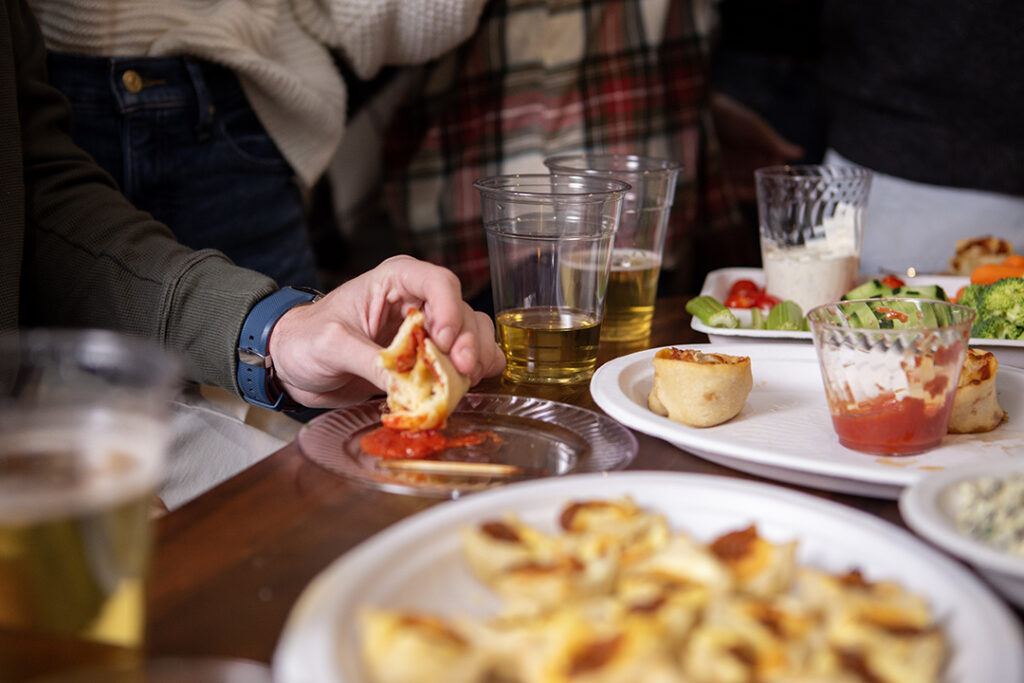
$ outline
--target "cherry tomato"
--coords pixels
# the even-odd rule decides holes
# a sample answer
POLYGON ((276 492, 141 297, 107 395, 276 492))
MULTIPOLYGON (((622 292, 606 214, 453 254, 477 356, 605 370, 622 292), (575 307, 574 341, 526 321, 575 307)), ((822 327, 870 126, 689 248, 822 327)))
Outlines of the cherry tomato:
POLYGON ((729 308, 735 308, 748 309, 754 307, 756 304, 756 294, 740 293, 729 294, 724 303, 724 305, 729 308))
POLYGON ((885 276, 882 280, 882 284, 883 284, 891 289, 895 289, 901 287, 905 285, 904 281, 895 276, 890 274, 885 276))
POLYGON ((769 310, 776 304, 780 303, 779 299, 765 292, 761 292, 756 298, 755 302, 755 306, 762 309, 769 310))
POLYGON ((734 282, 731 287, 729 293, 731 295, 742 294, 755 296, 762 290, 753 281, 746 279, 742 279, 734 282))

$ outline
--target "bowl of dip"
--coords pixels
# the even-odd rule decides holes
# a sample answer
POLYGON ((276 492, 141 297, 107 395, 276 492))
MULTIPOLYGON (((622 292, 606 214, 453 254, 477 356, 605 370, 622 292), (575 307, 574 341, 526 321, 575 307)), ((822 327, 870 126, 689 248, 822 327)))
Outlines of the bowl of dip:
POLYGON ((857 284, 859 269, 864 217, 870 189, 871 172, 866 169, 850 166, 804 165, 764 167, 755 171, 761 250, 767 290, 780 299, 796 301, 804 311, 819 305, 835 301, 857 284))
POLYGON ((918 534, 947 552, 971 564, 1004 596, 1019 607, 1024 609, 1024 459, 1009 458, 953 468, 926 476, 903 491, 899 503, 901 514, 907 525, 918 534))
POLYGON ((812 333, 834 429, 841 444, 850 449, 875 455, 903 456, 921 453, 938 446, 945 435, 975 313, 971 308, 944 302, 918 299, 881 298, 825 304, 810 311, 807 317, 812 333))

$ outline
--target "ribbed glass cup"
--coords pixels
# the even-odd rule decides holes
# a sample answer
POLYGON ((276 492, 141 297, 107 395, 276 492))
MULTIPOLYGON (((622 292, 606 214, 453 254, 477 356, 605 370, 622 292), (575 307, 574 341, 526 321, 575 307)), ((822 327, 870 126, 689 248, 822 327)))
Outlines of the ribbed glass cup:
POLYGON ((842 445, 866 453, 895 456, 912 455, 937 447, 945 435, 975 313, 971 308, 938 301, 894 298, 848 301, 823 305, 810 311, 807 317, 813 336, 834 428, 842 445), (884 318, 879 324, 876 312, 884 318))
POLYGON ((860 255, 864 227, 863 218, 870 190, 871 172, 863 168, 847 166, 803 165, 766 167, 755 171, 761 248, 767 292, 781 299, 795 301, 806 311, 815 306, 836 301, 856 284, 859 277, 860 255))

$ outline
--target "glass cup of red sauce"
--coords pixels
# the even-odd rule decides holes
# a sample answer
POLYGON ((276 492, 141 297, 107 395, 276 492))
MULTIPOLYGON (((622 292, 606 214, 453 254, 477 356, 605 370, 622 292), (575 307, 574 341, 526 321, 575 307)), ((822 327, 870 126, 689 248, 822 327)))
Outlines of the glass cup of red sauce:
POLYGON ((893 298, 837 302, 812 309, 807 317, 813 335, 834 428, 842 446, 861 452, 889 456, 905 456, 924 452, 938 446, 945 435, 974 317, 974 309, 941 301, 893 298))

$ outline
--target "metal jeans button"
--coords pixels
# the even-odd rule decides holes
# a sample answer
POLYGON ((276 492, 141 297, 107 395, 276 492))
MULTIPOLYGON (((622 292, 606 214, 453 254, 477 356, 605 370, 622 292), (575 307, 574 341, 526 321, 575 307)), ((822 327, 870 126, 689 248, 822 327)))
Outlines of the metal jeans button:
POLYGON ((143 80, 139 73, 134 70, 129 69, 124 72, 122 76, 122 82, 126 90, 130 93, 135 94, 140 92, 143 88, 143 80))

